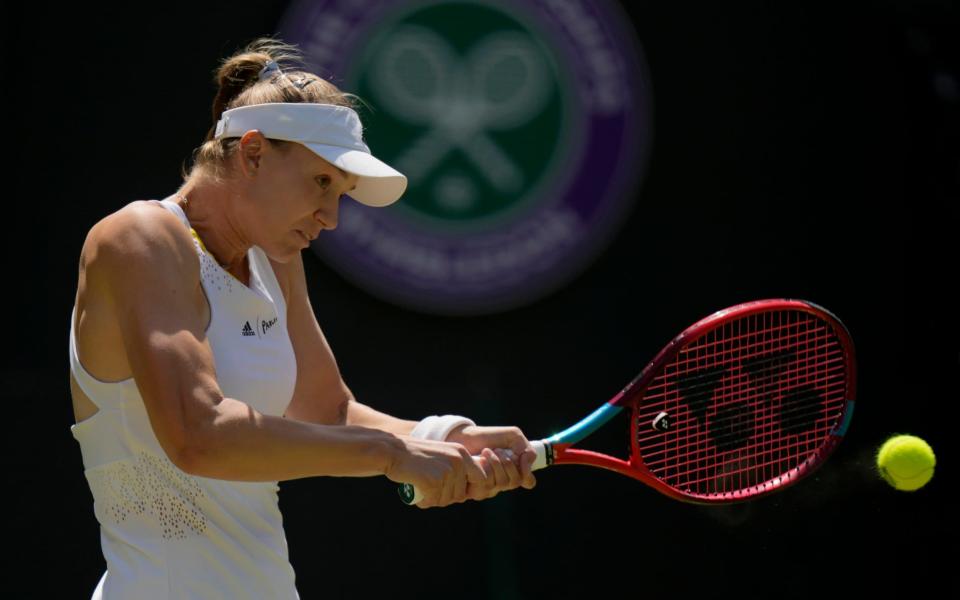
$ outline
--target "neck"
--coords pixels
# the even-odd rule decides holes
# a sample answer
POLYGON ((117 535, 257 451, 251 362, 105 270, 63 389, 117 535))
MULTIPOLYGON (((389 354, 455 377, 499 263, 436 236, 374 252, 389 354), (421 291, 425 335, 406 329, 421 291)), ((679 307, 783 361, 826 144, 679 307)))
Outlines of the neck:
POLYGON ((247 252, 252 245, 239 217, 242 212, 242 207, 238 205, 237 195, 232 193, 228 187, 202 181, 189 181, 173 196, 184 211, 192 227, 203 241, 205 247, 225 270, 236 273, 244 271, 247 252))

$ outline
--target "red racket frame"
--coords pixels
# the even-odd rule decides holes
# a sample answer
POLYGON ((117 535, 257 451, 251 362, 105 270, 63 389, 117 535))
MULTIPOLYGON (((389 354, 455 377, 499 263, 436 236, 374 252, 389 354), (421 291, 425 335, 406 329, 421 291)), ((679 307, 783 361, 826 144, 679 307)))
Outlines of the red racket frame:
POLYGON ((573 448, 573 444, 556 442, 550 445, 550 464, 581 464, 604 468, 641 481, 672 498, 695 504, 723 504, 755 499, 783 489, 795 483, 813 471, 829 457, 842 439, 851 418, 856 394, 856 354, 850 334, 840 320, 826 309, 808 301, 789 299, 768 299, 743 303, 717 312, 693 324, 675 338, 644 368, 642 372, 608 403, 631 411, 631 457, 627 461, 596 452, 573 448), (846 393, 845 403, 840 421, 814 454, 795 469, 749 489, 721 494, 692 494, 677 489, 661 481, 647 468, 642 459, 639 444, 637 412, 645 391, 665 366, 671 363, 682 349, 728 322, 771 310, 796 310, 806 312, 824 320, 831 325, 840 342, 847 367, 845 379, 846 393))

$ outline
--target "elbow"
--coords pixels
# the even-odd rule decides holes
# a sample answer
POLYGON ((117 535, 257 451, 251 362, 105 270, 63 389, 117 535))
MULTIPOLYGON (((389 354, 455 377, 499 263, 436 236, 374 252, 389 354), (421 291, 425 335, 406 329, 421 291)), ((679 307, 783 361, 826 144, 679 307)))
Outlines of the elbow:
POLYGON ((186 444, 178 447, 172 451, 167 451, 168 457, 175 466, 186 474, 197 476, 203 476, 204 470, 202 466, 204 453, 196 446, 186 444))
POLYGON ((166 456, 171 463, 179 469, 184 472, 191 475, 198 475, 197 466, 200 458, 203 454, 197 444, 188 442, 189 436, 185 434, 175 436, 175 439, 167 439, 161 441, 161 446, 166 456))
POLYGON ((163 455, 177 468, 189 474, 194 474, 192 471, 197 453, 196 445, 189 443, 191 437, 182 423, 168 423, 160 428, 154 421, 153 430, 163 455))
POLYGON ((230 449, 242 443, 238 429, 258 428, 258 413, 248 405, 240 401, 226 398, 221 398, 220 402, 207 409, 194 413, 193 418, 189 419, 178 438, 180 443, 176 445, 176 465, 184 472, 191 475, 212 478, 227 479, 223 470, 229 468, 232 462, 230 449))
POLYGON ((204 476, 207 471, 205 467, 211 455, 210 428, 204 427, 198 423, 193 427, 184 427, 174 443, 168 445, 167 454, 172 463, 182 471, 190 475, 204 476))
POLYGON ((169 397, 161 397, 148 406, 148 414, 154 434, 163 452, 171 463, 183 472, 193 475, 199 475, 212 456, 211 447, 216 436, 214 434, 223 415, 222 408, 216 397, 194 393, 192 397, 173 398, 169 397))
POLYGON ((357 425, 357 420, 358 408, 363 405, 356 401, 355 397, 345 382, 341 381, 341 385, 343 393, 343 399, 339 407, 338 416, 339 414, 339 424, 347 426, 353 425, 357 425))
POLYGON ((350 410, 350 404, 354 401, 350 396, 341 401, 337 408, 336 421, 336 425, 344 426, 350 424, 348 419, 350 410))

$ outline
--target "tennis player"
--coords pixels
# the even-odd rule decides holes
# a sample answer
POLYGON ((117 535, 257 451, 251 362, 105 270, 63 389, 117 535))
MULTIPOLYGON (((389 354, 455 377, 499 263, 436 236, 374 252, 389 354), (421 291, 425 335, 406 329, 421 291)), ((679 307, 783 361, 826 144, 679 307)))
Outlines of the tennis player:
POLYGON ((70 380, 76 420, 70 429, 80 445, 107 567, 92 598, 298 598, 278 502, 278 481, 315 476, 385 476, 396 483, 413 483, 426 494, 422 509, 486 499, 506 490, 536 485, 529 467, 536 456, 517 426, 482 427, 458 415, 431 415, 419 421, 397 419, 356 401, 342 377, 308 300, 301 251, 322 232, 336 227, 340 201, 383 207, 397 201, 406 188, 406 177, 369 153, 351 96, 314 74, 285 67, 301 60, 297 47, 263 37, 222 62, 215 74, 220 87, 213 104, 213 125, 177 192, 162 200, 134 201, 99 221, 89 230, 80 255, 78 286, 70 333, 70 380))

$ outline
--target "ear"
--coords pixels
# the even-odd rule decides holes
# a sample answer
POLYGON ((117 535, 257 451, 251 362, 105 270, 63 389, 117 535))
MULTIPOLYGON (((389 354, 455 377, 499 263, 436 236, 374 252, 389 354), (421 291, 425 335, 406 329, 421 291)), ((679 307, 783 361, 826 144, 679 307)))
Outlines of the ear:
POLYGON ((267 142, 263 135, 257 130, 253 129, 244 133, 240 140, 238 155, 240 159, 240 166, 242 173, 246 176, 254 176, 260 165, 260 160, 267 142))

